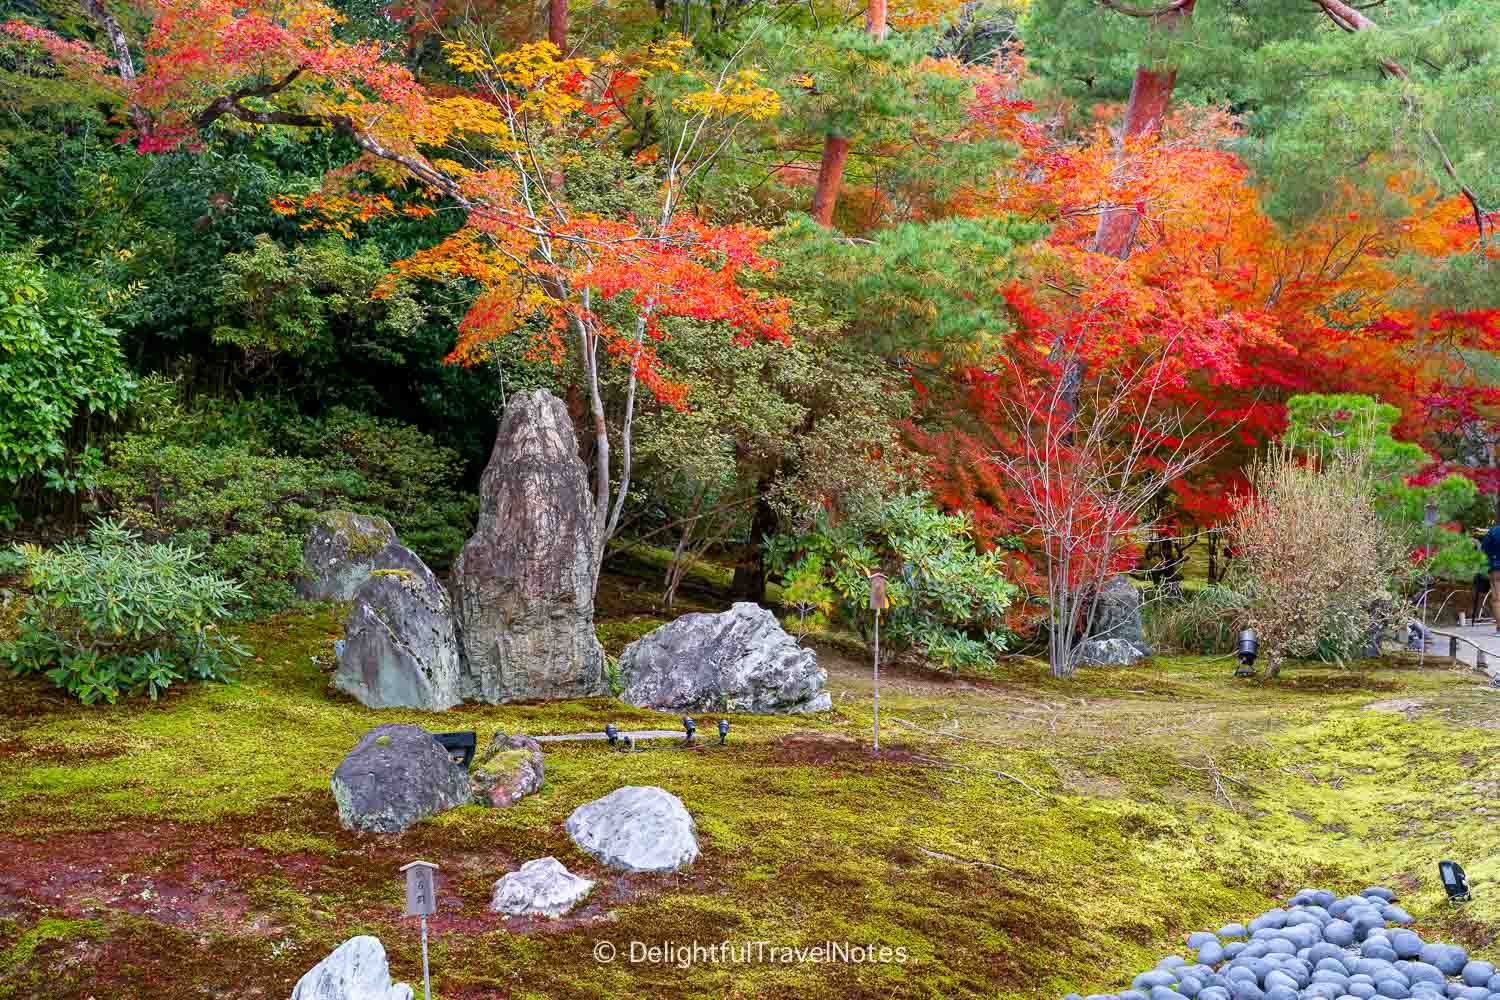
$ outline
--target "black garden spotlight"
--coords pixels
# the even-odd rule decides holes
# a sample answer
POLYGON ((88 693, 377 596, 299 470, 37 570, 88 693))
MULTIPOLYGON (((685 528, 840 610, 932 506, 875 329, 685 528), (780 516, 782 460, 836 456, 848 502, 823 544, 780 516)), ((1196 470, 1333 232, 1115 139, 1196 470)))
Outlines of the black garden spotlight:
POLYGON ((604 733, 609 743, 612 747, 616 745, 619 737, 619 732, 616 726, 611 722, 605 726, 604 733))
POLYGON ((718 730, 720 738, 720 745, 727 745, 727 737, 729 730, 729 723, 727 719, 721 719, 718 724, 718 730))
POLYGON ((1256 632, 1252 629, 1247 628, 1240 632, 1237 647, 1237 655, 1240 665, 1235 672, 1235 676, 1252 676, 1254 672, 1254 663, 1258 654, 1258 638, 1256 632))
POLYGON ((690 744, 693 740, 697 728, 695 722, 692 718, 684 716, 682 720, 682 724, 686 734, 685 742, 690 744))
POLYGON ((1471 892, 1463 867, 1456 862, 1449 860, 1439 861, 1439 873, 1449 900, 1454 903, 1469 901, 1471 897, 1471 892))

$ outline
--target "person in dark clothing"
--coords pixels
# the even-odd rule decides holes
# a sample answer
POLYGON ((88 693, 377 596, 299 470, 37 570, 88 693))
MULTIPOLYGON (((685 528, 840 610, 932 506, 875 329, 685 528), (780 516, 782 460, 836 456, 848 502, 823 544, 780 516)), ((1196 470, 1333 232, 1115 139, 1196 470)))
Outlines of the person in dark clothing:
POLYGON ((1496 618, 1496 632, 1500 635, 1500 525, 1496 525, 1486 532, 1481 542, 1481 548, 1488 561, 1490 584, 1490 599, 1496 618))

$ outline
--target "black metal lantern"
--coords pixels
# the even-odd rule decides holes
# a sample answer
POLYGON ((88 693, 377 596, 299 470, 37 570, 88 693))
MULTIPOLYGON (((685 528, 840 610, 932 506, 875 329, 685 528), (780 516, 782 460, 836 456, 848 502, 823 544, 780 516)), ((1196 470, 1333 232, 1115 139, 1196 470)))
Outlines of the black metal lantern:
POLYGON ((1253 674, 1253 666, 1258 654, 1258 637, 1254 630, 1246 628, 1240 632, 1237 647, 1237 655, 1240 665, 1236 672, 1236 676, 1247 676, 1253 674))
POLYGON ((449 754, 450 760, 465 769, 469 767, 477 747, 477 734, 473 731, 432 734, 434 740, 449 754))
POLYGON ((683 717, 682 724, 686 734, 685 742, 690 743, 692 742, 696 729, 696 723, 691 717, 683 717))
POLYGON ((1457 862, 1449 860, 1439 861, 1439 871, 1442 882, 1450 902, 1462 902, 1471 900, 1471 892, 1464 870, 1457 862))
POLYGON ((610 745, 615 746, 618 740, 619 732, 616 726, 611 722, 605 726, 604 733, 610 745))
POLYGON ((727 741, 727 737, 729 730, 729 723, 727 719, 721 719, 718 724, 718 730, 720 737, 720 745, 726 745, 727 741))

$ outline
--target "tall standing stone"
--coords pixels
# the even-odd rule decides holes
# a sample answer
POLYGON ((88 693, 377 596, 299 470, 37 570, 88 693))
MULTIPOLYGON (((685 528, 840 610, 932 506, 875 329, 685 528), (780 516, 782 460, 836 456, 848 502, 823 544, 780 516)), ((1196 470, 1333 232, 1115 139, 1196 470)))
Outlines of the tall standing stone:
POLYGON ((594 501, 564 403, 545 390, 515 395, 504 412, 491 459, 481 478, 478 529, 463 549, 454 569, 458 632, 465 659, 460 691, 465 700, 494 703, 586 697, 603 693, 603 652, 593 628, 593 543, 594 501))

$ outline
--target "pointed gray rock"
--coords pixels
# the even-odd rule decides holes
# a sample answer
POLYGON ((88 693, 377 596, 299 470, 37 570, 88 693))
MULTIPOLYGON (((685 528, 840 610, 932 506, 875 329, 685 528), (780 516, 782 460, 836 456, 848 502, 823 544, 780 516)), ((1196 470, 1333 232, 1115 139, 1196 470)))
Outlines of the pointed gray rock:
POLYGON ((344 644, 337 651, 339 665, 333 680, 334 686, 371 708, 412 708, 437 712, 460 704, 461 667, 449 595, 431 571, 415 554, 393 542, 382 553, 389 565, 372 571, 354 594, 354 603, 346 623, 344 644))
POLYGON ((564 403, 548 392, 539 391, 514 395, 504 413, 491 457, 481 479, 478 528, 464 547, 454 568, 458 634, 465 655, 461 693, 464 699, 494 703, 586 697, 604 693, 603 652, 593 628, 594 558, 594 499, 564 403))

